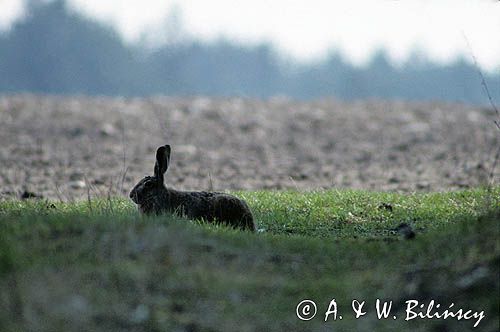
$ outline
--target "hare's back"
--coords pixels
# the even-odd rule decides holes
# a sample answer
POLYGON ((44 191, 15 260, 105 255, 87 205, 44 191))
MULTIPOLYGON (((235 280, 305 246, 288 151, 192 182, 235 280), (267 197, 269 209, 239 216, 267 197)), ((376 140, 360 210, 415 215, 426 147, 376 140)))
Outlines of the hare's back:
POLYGON ((211 221, 216 220, 220 222, 228 224, 234 227, 255 230, 255 227, 252 214, 247 204, 242 200, 232 195, 216 192, 193 192, 188 194, 190 194, 192 202, 187 209, 190 216, 196 218, 202 218, 211 221))

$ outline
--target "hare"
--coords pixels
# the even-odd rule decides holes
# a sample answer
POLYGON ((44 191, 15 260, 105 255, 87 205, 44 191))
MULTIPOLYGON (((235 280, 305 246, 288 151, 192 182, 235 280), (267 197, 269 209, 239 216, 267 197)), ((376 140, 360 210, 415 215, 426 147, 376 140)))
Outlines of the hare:
POLYGON ((217 222, 226 224, 233 227, 253 231, 257 231, 252 214, 246 202, 231 195, 223 193, 199 191, 193 192, 180 191, 170 188, 165 187, 164 182, 164 175, 169 166, 171 149, 169 144, 158 148, 156 154, 156 162, 154 168, 154 176, 147 176, 137 183, 130 193, 130 197, 134 203, 138 204, 139 211, 146 214, 160 214, 166 212, 175 213, 185 216, 190 219, 203 219, 210 222, 217 222))

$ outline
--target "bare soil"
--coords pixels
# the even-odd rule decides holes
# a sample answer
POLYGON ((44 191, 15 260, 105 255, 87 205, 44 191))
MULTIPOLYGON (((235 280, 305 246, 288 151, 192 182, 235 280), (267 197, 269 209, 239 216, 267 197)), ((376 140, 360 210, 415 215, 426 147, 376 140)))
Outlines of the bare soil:
POLYGON ((198 97, 186 98, 155 97, 139 99, 15 95, 0 97, 0 197, 4 198, 32 193, 43 197, 66 200, 121 194, 126 195, 133 185, 145 175, 152 175, 156 148, 164 143, 172 146, 171 165, 166 177, 167 185, 179 189, 200 190, 293 189, 350 188, 383 191, 441 191, 483 185, 499 179, 500 167, 493 167, 500 142, 500 132, 493 123, 496 115, 492 109, 453 104, 370 100, 349 103, 333 100, 302 102, 279 98, 264 101, 240 98, 215 99, 198 97))

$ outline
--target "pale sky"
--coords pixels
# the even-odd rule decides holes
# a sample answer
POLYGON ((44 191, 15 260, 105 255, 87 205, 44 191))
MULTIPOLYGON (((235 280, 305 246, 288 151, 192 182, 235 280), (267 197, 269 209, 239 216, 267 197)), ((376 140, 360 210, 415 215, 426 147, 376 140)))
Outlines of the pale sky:
MULTIPOLYGON (((272 42, 284 55, 302 60, 314 60, 325 56, 333 49, 338 49, 350 62, 363 65, 375 50, 384 47, 395 61, 403 61, 417 48, 423 50, 433 61, 446 62, 463 55, 470 60, 472 51, 482 67, 492 71, 500 72, 500 1, 490 0, 324 0, 174 0, 68 0, 72 7, 116 27, 127 41, 134 42, 145 34, 156 34, 156 38, 167 29, 166 19, 174 7, 180 13, 186 32, 193 37, 205 40, 212 40, 222 36, 245 43, 272 42), (464 34, 471 45, 469 49, 464 34)), ((0 0, 0 29, 6 29, 22 12, 22 0, 0 0)))

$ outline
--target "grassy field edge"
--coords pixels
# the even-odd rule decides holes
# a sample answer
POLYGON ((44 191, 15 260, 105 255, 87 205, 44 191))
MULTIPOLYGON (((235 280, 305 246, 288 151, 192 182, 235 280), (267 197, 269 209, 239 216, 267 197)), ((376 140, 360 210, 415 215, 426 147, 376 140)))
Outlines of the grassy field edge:
POLYGON ((63 203, 48 201, 0 201, 0 323, 8 328, 46 331, 84 327, 96 330, 168 331, 175 329, 202 331, 280 331, 284 329, 300 331, 319 330, 334 327, 347 331, 355 327, 359 330, 470 330, 472 322, 425 320, 406 322, 402 319, 405 299, 434 300, 485 311, 486 315, 478 330, 495 330, 498 319, 499 266, 500 258, 498 198, 500 187, 453 192, 406 195, 346 190, 304 192, 282 191, 235 192, 248 202, 262 231, 255 234, 189 221, 174 216, 142 217, 128 200, 119 198, 63 203), (336 298, 346 317, 343 321, 324 322, 320 316, 306 323, 297 319, 294 307, 304 298, 312 298, 323 312, 332 298, 336 298), (373 304, 376 298, 394 300, 394 311, 401 319, 391 321, 377 320, 373 313, 373 304), (348 312, 351 299, 362 299, 371 304, 369 315, 356 321, 348 312), (409 240, 396 229, 402 222, 410 226, 417 236, 409 240))

